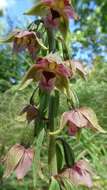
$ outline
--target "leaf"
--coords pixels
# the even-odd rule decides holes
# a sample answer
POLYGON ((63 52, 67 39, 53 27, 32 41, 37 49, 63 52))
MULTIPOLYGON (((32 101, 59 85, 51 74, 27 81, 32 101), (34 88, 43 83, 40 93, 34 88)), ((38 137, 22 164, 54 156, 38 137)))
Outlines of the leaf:
POLYGON ((39 135, 36 143, 35 152, 34 160, 33 167, 33 178, 34 188, 36 188, 37 183, 38 173, 40 169, 40 155, 41 151, 44 138, 45 132, 43 128, 39 135))
POLYGON ((70 146, 65 140, 66 139, 60 138, 57 139, 62 143, 64 151, 65 160, 68 167, 70 167, 74 165, 75 161, 74 153, 70 146))
POLYGON ((92 127, 91 128, 96 130, 102 133, 106 133, 106 132, 103 128, 102 129, 98 123, 98 121, 95 113, 91 108, 83 107, 84 108, 80 108, 79 111, 83 114, 86 119, 87 117, 87 119, 91 125, 92 127))
POLYGON ((64 190, 76 190, 74 186, 67 178, 63 178, 62 181, 63 182, 64 190))
POLYGON ((43 16, 47 14, 47 10, 48 10, 46 6, 41 2, 38 2, 37 4, 23 14, 28 15, 32 15, 43 16))
POLYGON ((56 152, 57 162, 57 166, 59 172, 63 167, 64 163, 63 149, 63 148, 57 141, 56 146, 56 152))
POLYGON ((60 190, 60 188, 59 184, 55 178, 53 176, 51 179, 51 183, 49 189, 50 190, 60 190))

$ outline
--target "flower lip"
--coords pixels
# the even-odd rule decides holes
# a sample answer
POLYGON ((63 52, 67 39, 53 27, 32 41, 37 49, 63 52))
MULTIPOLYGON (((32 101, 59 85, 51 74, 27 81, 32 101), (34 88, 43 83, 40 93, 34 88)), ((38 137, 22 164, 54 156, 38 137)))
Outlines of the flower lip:
POLYGON ((51 8, 52 19, 55 20, 53 19, 60 18, 60 14, 58 13, 59 12, 51 8))
POLYGON ((78 175, 82 175, 82 171, 80 167, 76 164, 71 168, 78 173, 80 174, 78 175))
POLYGON ((55 78, 55 74, 52 72, 47 71, 43 71, 43 75, 45 78, 47 82, 51 79, 55 78))

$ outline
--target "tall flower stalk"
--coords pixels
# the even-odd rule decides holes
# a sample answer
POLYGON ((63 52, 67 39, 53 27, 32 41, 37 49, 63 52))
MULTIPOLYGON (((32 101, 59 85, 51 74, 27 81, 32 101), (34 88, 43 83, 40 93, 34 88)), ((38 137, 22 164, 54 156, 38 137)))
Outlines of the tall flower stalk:
POLYGON ((40 16, 41 18, 30 24, 25 31, 16 30, 6 39, 0 41, 9 43, 13 41, 13 48, 16 53, 22 52, 23 50, 29 52, 30 55, 34 64, 28 70, 17 90, 23 90, 33 82, 35 87, 28 103, 22 110, 18 118, 25 117, 28 123, 34 122, 34 132, 33 137, 28 138, 34 138, 33 144, 27 142, 33 142, 26 139, 15 145, 10 149, 4 159, 5 170, 4 174, 4 178, 9 177, 15 171, 17 179, 22 179, 28 172, 31 168, 33 162, 33 174, 34 188, 36 189, 38 175, 41 169, 41 157, 42 143, 44 143, 44 137, 48 139, 47 153, 48 161, 47 166, 49 175, 48 186, 49 190, 65 190, 72 187, 72 185, 77 186, 83 185, 89 188, 93 186, 92 178, 93 174, 90 169, 89 164, 86 160, 77 160, 71 147, 67 140, 63 137, 62 132, 67 127, 68 137, 74 136, 77 137, 83 129, 86 130, 89 128, 102 133, 106 133, 99 125, 95 114, 91 108, 83 107, 80 108, 77 96, 71 86, 72 80, 76 74, 80 74, 84 78, 86 78, 86 73, 83 66, 79 61, 71 60, 69 54, 70 56, 66 43, 66 39, 68 30, 69 19, 77 19, 79 18, 69 0, 37 0, 36 5, 24 14, 40 16), (63 94, 67 101, 68 109, 63 113, 59 113, 61 94, 63 94), (61 56, 57 55, 61 45, 61 56))

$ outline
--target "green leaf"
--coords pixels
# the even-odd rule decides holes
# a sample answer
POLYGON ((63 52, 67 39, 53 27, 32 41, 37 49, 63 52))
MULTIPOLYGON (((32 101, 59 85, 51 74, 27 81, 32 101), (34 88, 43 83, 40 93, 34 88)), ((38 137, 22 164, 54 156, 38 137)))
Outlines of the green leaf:
POLYGON ((65 159, 67 166, 70 167, 74 165, 75 161, 74 153, 70 146, 65 140, 66 139, 59 138, 59 139, 61 142, 63 146, 65 159))
POLYGON ((60 188, 59 184, 55 178, 53 176, 51 179, 51 183, 49 189, 50 190, 60 190, 60 188))
POLYGON ((33 165, 33 179, 34 189, 36 187, 37 183, 38 174, 40 167, 40 155, 41 151, 44 138, 45 132, 43 128, 39 135, 36 143, 35 151, 35 155, 33 165))
POLYGON ((77 190, 77 188, 75 188, 73 184, 66 178, 63 178, 62 180, 63 182, 64 190, 77 190))
POLYGON ((57 161, 57 165, 58 171, 61 171, 62 167, 63 169, 64 161, 63 148, 60 143, 57 142, 56 145, 56 153, 57 161))

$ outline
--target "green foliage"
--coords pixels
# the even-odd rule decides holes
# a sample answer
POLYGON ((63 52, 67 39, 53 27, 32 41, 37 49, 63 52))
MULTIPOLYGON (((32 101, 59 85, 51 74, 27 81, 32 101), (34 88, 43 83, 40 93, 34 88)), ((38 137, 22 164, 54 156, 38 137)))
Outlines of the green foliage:
POLYGON ((28 65, 32 64, 31 63, 31 61, 28 57, 27 60, 24 56, 24 55, 17 56, 12 54, 12 52, 9 47, 6 47, 0 50, 0 91, 4 92, 5 91, 11 87, 13 83, 14 84, 17 84, 18 82, 21 78, 23 74, 28 67, 28 65))
POLYGON ((44 138, 44 136, 45 132, 43 128, 39 135, 36 143, 35 154, 36 152, 33 165, 33 178, 34 188, 36 188, 37 184, 38 173, 40 169, 40 154, 42 149, 42 145, 44 138))

